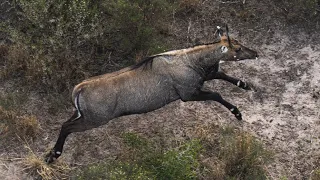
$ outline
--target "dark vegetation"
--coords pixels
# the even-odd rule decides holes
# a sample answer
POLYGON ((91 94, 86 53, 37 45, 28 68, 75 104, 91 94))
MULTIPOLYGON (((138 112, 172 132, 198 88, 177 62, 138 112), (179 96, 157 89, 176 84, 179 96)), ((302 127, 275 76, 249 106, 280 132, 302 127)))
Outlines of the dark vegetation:
MULTIPOLYGON (((53 114, 66 103, 70 102, 68 97, 74 85, 86 78, 96 75, 113 71, 134 63, 147 56, 167 50, 203 42, 208 39, 212 41, 215 27, 222 23, 229 23, 235 29, 241 27, 242 31, 246 29, 258 29, 266 33, 282 26, 304 28, 311 34, 319 28, 320 10, 320 0, 290 0, 246 1, 234 0, 214 2, 212 4, 217 5, 214 10, 206 7, 201 7, 203 0, 117 0, 113 1, 73 0, 17 0, 4 2, 1 7, 6 9, 6 14, 1 15, 1 37, 4 43, 0 45, 0 81, 13 80, 19 82, 16 86, 23 90, 19 92, 11 92, 5 95, 0 94, 0 129, 1 141, 11 142, 13 136, 28 140, 34 139, 40 131, 37 117, 19 111, 20 107, 26 100, 24 94, 31 90, 49 95, 51 103, 56 105, 57 109, 49 109, 53 114), (203 37, 192 37, 187 33, 188 22, 191 18, 198 21, 203 37)), ((211 179, 267 179, 265 168, 272 156, 257 139, 246 133, 228 128, 214 127, 209 127, 193 139, 184 141, 174 145, 163 145, 156 135, 152 141, 134 133, 124 133, 122 137, 123 151, 117 160, 106 160, 100 163, 93 164, 75 171, 74 179, 211 179)), ((54 178, 59 179, 59 173, 53 176, 45 172, 47 167, 33 155, 27 159, 28 169, 46 179, 54 178)), ((255 33, 239 32, 239 36, 244 36, 254 39, 255 33)), ((320 177, 319 168, 312 172, 312 180, 320 177)))
POLYGON ((174 9, 178 5, 174 2, 164 0, 148 1, 128 1, 124 0, 114 1, 92 1, 88 0, 80 1, 49 1, 35 0, 29 1, 19 0, 11 4, 16 10, 15 15, 6 23, 2 24, 2 28, 9 36, 12 43, 9 47, 1 46, 1 52, 4 63, 1 65, 5 68, 1 73, 1 78, 19 77, 23 85, 30 85, 46 92, 64 93, 69 95, 69 92, 76 83, 91 76, 109 72, 134 63, 143 57, 152 54, 160 52, 168 48, 163 41, 163 37, 168 33, 168 24, 166 24, 174 9))

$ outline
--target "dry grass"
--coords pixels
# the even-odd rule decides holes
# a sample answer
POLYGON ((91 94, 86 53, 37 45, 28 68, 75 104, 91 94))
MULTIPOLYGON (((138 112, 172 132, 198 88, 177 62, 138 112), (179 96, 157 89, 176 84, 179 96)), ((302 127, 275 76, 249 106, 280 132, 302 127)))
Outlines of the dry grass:
POLYGON ((49 164, 45 163, 44 159, 41 155, 40 157, 35 154, 32 150, 28 144, 26 144, 26 148, 27 148, 29 152, 27 156, 23 158, 22 162, 21 162, 25 172, 26 172, 33 177, 42 177, 40 178, 44 180, 63 179, 67 179, 68 177, 67 173, 71 170, 69 166, 65 163, 61 161, 60 160, 53 164, 47 165, 49 164))
POLYGON ((2 46, 0 49, 1 52, 0 57, 3 63, 3 69, 0 74, 0 78, 17 77, 18 77, 24 74, 21 73, 26 70, 26 63, 30 57, 29 53, 28 52, 25 47, 20 44, 15 44, 17 45, 6 46, 2 46))
POLYGON ((224 127, 222 128, 216 125, 205 125, 200 127, 196 128, 195 134, 201 140, 205 150, 201 160, 204 171, 202 175, 206 178, 221 179, 227 178, 232 179, 266 179, 266 172, 264 168, 272 161, 272 153, 264 148, 262 144, 253 136, 245 132, 229 127, 224 127))
POLYGON ((2 136, 1 140, 5 141, 9 139, 14 139, 18 137, 22 139, 28 140, 35 139, 40 132, 40 125, 37 118, 33 115, 23 113, 22 107, 27 100, 25 92, 19 91, 15 91, 13 92, 9 92, 4 95, 0 95, 0 133, 2 136))
POLYGON ((10 110, 6 110, 0 106, 0 134, 4 137, 9 137, 16 136, 22 139, 34 139, 39 134, 40 130, 40 126, 36 117, 32 115, 26 115, 20 116, 15 112, 10 110))
MULTIPOLYGON (((36 138, 41 132, 40 125, 36 116, 32 115, 24 114, 22 110, 19 110, 24 103, 21 97, 22 97, 21 92, 17 93, 9 93, 3 96, 0 96, 0 129, 1 141, 0 143, 4 145, 4 147, 12 147, 18 151, 18 154, 26 154, 19 158, 11 158, 17 154, 11 154, 6 159, 11 162, 12 161, 17 161, 23 169, 22 171, 28 173, 32 178, 39 179, 49 180, 56 179, 66 179, 67 177, 66 173, 71 169, 64 163, 58 160, 55 164, 49 165, 44 162, 44 158, 42 156, 38 156, 30 147, 29 143, 33 143, 36 138), (24 153, 26 148, 26 153, 24 153)), ((36 145, 32 144, 31 146, 33 147, 36 145)))

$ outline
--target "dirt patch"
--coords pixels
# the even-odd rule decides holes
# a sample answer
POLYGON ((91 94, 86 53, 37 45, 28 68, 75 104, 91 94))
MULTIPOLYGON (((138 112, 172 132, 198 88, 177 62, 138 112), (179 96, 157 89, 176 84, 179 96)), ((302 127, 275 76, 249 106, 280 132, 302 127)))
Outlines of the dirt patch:
MULTIPOLYGON (((318 91, 320 83, 319 76, 319 60, 320 55, 319 46, 314 46, 306 45, 302 48, 293 48, 288 45, 293 41, 286 36, 282 35, 278 42, 271 45, 261 46, 265 56, 260 58, 260 62, 244 62, 244 75, 249 71, 248 67, 256 69, 259 73, 254 76, 244 78, 252 81, 263 93, 260 94, 262 102, 258 103, 254 99, 252 106, 246 105, 245 109, 247 116, 246 122, 251 124, 245 124, 245 129, 255 134, 276 151, 276 161, 270 168, 270 176, 277 179, 281 174, 294 179, 304 179, 310 176, 310 171, 315 167, 320 154, 319 147, 319 123, 320 115, 317 111, 320 105, 319 100, 314 94, 318 91)), ((241 103, 241 100, 237 102, 241 103)))

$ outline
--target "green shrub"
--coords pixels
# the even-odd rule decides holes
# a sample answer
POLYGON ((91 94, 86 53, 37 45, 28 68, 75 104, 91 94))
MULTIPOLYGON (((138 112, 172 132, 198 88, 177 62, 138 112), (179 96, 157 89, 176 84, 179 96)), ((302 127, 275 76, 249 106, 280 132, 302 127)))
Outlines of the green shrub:
POLYGON ((264 148, 262 144, 251 135, 234 129, 229 127, 219 130, 215 127, 201 128, 200 136, 204 135, 207 137, 199 137, 201 141, 196 139, 183 141, 180 146, 176 147, 161 146, 157 137, 151 141, 141 137, 133 133, 124 133, 122 136, 124 144, 123 151, 114 162, 107 161, 98 164, 90 165, 77 174, 77 179, 179 179, 239 179, 243 180, 250 179, 262 180, 267 178, 265 167, 272 159, 272 153, 264 148))
POLYGON ((154 157, 151 156, 150 159, 146 159, 145 167, 150 169, 155 174, 157 179, 194 179, 198 176, 197 172, 199 167, 198 156, 202 147, 199 141, 193 140, 182 145, 181 147, 167 151, 154 157))
POLYGON ((221 127, 214 125, 210 125, 208 126, 200 127, 197 134, 204 148, 203 155, 204 160, 201 163, 201 174, 204 179, 230 179, 249 180, 253 179, 257 180, 262 179, 267 179, 267 176, 265 168, 272 160, 272 153, 267 149, 255 138, 251 135, 245 132, 243 132, 232 127, 221 127))
POLYGON ((196 179, 199 166, 198 157, 202 147, 199 140, 194 140, 187 142, 176 148, 168 148, 168 150, 162 151, 156 146, 156 142, 150 142, 132 133, 126 133, 122 136, 126 145, 124 156, 120 157, 118 161, 114 162, 108 162, 89 166, 76 177, 78 179, 147 179, 196 179))
POLYGON ((318 168, 314 170, 311 175, 310 180, 319 180, 320 178, 320 168, 318 168))
POLYGON ((197 175, 197 171, 199 167, 198 156, 202 148, 200 141, 196 140, 192 140, 187 142, 184 142, 181 146, 173 148, 174 147, 159 147, 155 139, 153 142, 148 142, 147 140, 140 137, 135 134, 129 133, 124 133, 124 139, 125 143, 130 149, 126 152, 131 152, 130 156, 135 158, 130 161, 136 163, 145 169, 156 177, 156 179, 194 179, 197 175))
POLYGON ((153 175, 149 172, 140 167, 136 164, 117 162, 111 163, 113 164, 104 163, 93 165, 90 166, 84 169, 85 170, 79 174, 81 175, 76 176, 75 179, 82 180, 92 179, 95 180, 101 179, 106 180, 143 180, 154 179, 153 175))
POLYGON ((132 148, 141 150, 142 148, 146 148, 148 147, 148 143, 146 139, 143 138, 138 136, 137 134, 131 133, 123 133, 122 136, 122 138, 124 142, 127 146, 132 148))

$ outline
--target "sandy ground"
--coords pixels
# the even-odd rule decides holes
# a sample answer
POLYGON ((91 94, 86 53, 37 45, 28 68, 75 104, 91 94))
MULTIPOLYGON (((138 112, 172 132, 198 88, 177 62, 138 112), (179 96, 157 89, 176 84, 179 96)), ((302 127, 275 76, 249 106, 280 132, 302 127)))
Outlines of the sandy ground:
POLYGON ((248 116, 247 122, 250 123, 244 127, 256 135, 271 147, 276 150, 276 161, 271 168, 275 171, 270 173, 271 177, 277 177, 277 174, 282 174, 284 170, 286 175, 294 179, 304 179, 309 176, 310 171, 315 165, 319 159, 319 131, 320 114, 317 110, 320 106, 319 94, 320 80, 320 64, 319 59, 320 55, 319 46, 314 47, 307 45, 299 49, 294 49, 287 51, 289 45, 291 40, 287 37, 281 36, 279 43, 267 46, 262 46, 262 50, 267 57, 261 58, 261 63, 257 64, 251 63, 245 64, 249 67, 253 67, 259 72, 253 81, 263 93, 261 94, 262 100, 261 104, 255 102, 253 107, 246 109, 248 116))

